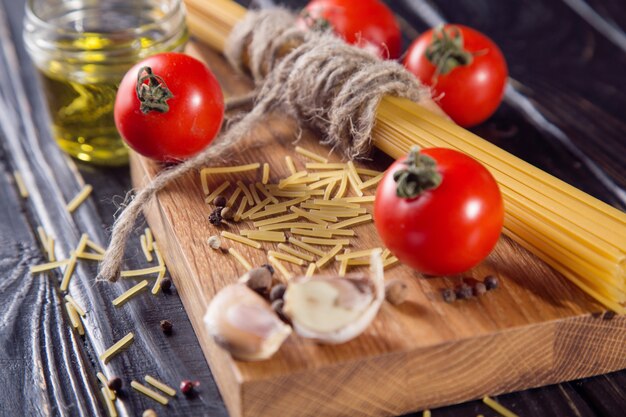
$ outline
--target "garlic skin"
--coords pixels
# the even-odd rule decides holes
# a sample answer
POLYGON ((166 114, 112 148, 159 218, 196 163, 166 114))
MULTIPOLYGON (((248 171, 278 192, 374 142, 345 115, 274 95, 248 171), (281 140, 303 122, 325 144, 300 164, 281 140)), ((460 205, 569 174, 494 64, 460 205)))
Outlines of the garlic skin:
POLYGON ((215 295, 208 308, 204 317, 204 321, 208 331, 218 345, 231 353, 233 357, 240 360, 255 361, 267 359, 273 355, 291 333, 291 328, 283 322, 279 318, 263 298, 243 283, 237 283, 225 287, 215 295))
POLYGON ((383 264, 380 250, 372 253, 371 264, 371 276, 341 277, 324 277, 318 276, 293 278, 288 284, 284 297, 284 312, 289 318, 296 333, 303 337, 313 339, 322 343, 337 344, 346 342, 358 336, 370 325, 380 308, 385 297, 383 264))

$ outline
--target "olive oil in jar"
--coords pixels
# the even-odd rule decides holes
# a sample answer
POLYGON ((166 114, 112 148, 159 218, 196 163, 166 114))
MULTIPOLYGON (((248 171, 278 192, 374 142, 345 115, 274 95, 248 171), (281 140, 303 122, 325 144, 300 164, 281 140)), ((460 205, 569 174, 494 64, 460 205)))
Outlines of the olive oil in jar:
POLYGON ((115 126, 113 112, 118 85, 128 69, 145 57, 161 52, 182 50, 188 37, 181 0, 142 0, 138 2, 111 0, 104 2, 63 2, 59 0, 29 0, 25 20, 25 39, 27 48, 39 72, 51 119, 53 136, 64 151, 77 159, 98 165, 115 166, 127 164, 129 151, 121 139, 115 126))

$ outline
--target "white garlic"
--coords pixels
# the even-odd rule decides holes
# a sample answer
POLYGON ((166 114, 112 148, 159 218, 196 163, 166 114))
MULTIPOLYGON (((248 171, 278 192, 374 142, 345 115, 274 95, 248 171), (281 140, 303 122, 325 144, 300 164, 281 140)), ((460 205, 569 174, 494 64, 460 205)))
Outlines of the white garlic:
POLYGON ((296 333, 303 337, 313 339, 323 343, 337 344, 351 340, 361 334, 371 323, 375 317, 384 299, 384 274, 380 250, 371 254, 371 276, 322 277, 318 276, 293 278, 288 284, 284 297, 284 312, 289 318, 296 333))
POLYGON ((237 283, 226 287, 217 293, 211 302, 204 317, 205 324, 209 333, 218 345, 230 352, 236 359, 252 361, 267 359, 273 355, 291 333, 291 328, 283 322, 280 319, 265 300, 243 283, 237 283))

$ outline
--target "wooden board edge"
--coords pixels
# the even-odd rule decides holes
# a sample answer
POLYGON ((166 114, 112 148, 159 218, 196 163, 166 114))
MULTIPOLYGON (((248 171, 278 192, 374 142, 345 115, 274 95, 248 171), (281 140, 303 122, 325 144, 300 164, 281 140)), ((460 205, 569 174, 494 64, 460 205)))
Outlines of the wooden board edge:
MULTIPOLYGON (((144 211, 144 215, 160 248, 172 280, 198 339, 203 340, 211 340, 203 323, 203 317, 189 314, 197 304, 206 304, 206 300, 201 299, 202 291, 191 291, 187 285, 183 285, 182 280, 192 275, 184 263, 171 261, 177 257, 184 257, 182 253, 174 253, 179 250, 180 246, 164 237, 174 235, 171 230, 167 230, 170 226, 165 220, 165 214, 157 201, 152 201, 144 211)), ((199 343, 224 401, 231 417, 242 417, 242 404, 241 377, 236 373, 231 356, 214 344, 199 343)), ((140 158, 132 155, 130 165, 133 186, 140 190, 148 179, 141 165, 140 158)))
POLYGON ((392 416, 479 399, 486 395, 498 395, 606 373, 626 368, 626 316, 615 317, 611 322, 589 316, 568 319, 545 324, 518 328, 492 335, 462 340, 452 344, 431 347, 418 351, 394 353, 325 367, 309 371, 244 382, 242 386, 242 404, 244 416, 280 415, 284 417, 294 416, 392 416), (419 372, 434 358, 441 355, 442 349, 449 364, 429 364, 434 368, 445 369, 441 373, 419 372), (506 367, 498 366, 494 357, 500 355, 509 356, 506 367))

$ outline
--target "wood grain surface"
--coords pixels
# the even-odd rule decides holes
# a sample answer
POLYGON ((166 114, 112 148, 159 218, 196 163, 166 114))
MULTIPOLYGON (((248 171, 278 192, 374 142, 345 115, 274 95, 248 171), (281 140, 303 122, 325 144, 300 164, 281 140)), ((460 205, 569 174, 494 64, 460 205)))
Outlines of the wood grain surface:
MULTIPOLYGON (((488 393, 502 393, 620 369, 626 367, 626 317, 620 315, 609 321, 590 315, 601 307, 524 249, 504 237, 485 262, 462 276, 480 279, 488 275, 498 276, 502 287, 480 299, 449 304, 442 300, 440 290, 456 286, 462 277, 426 278, 403 266, 390 267, 386 278, 401 278, 409 288, 409 301, 398 309, 386 304, 370 328, 355 341, 337 346, 321 346, 293 335, 272 359, 256 363, 234 361, 217 347, 207 334, 202 320, 208 304, 217 290, 233 282, 246 271, 231 255, 210 249, 207 239, 225 229, 238 234, 238 230, 253 229, 252 220, 216 227, 207 222, 211 207, 205 203, 198 172, 176 181, 161 193, 144 213, 157 238, 165 248, 166 261, 231 415, 236 416, 280 415, 287 416, 391 415, 478 398, 488 393)), ((276 113, 256 127, 236 153, 225 157, 224 166, 268 162, 272 168, 270 183, 290 175, 283 157, 291 155, 299 172, 308 160, 295 153, 294 142, 325 157, 329 152, 314 134, 304 130, 299 140, 296 123, 276 113)), ((223 59, 203 49, 201 53, 216 74, 226 94, 240 94, 248 83, 232 72, 223 59)), ((133 154, 131 172, 135 186, 140 188, 162 168, 148 160, 133 154)), ((354 228, 357 237, 350 238, 352 251, 382 246, 372 223, 354 228)), ((264 243, 262 250, 226 240, 225 248, 233 247, 254 265, 267 263, 267 250, 277 250, 275 243, 264 243)), ((227 179, 234 185, 239 179, 247 184, 260 181, 261 169, 252 173, 208 176, 209 189, 213 190, 227 179)), ((378 153, 370 163, 356 165, 384 171, 390 161, 378 153)), ((304 268, 284 263, 293 274, 304 274, 304 268)), ((338 270, 337 262, 321 271, 332 275, 338 270)), ((328 162, 341 162, 341 156, 330 153, 328 162)), ((232 186, 222 194, 228 198, 236 187, 232 186)))
MULTIPOLYGON (((70 252, 82 232, 88 232, 93 239, 105 244, 113 217, 131 184, 126 169, 101 169, 73 163, 63 156, 50 136, 48 117, 36 77, 22 43, 21 26, 24 4, 21 0, 0 0, 0 105, 4 118, 0 120, 0 339, 0 416, 106 416, 95 375, 98 370, 121 376, 126 384, 150 372, 172 385, 185 378, 200 380, 199 395, 191 399, 178 397, 165 408, 129 389, 117 404, 121 416, 140 416, 147 407, 155 408, 159 416, 227 416, 226 411, 176 290, 158 297, 138 298, 121 309, 111 309, 110 301, 133 282, 105 285, 94 285, 95 266, 85 263, 75 275, 69 292, 98 314, 88 313, 86 323, 88 338, 80 339, 71 332, 62 308, 58 277, 31 277, 27 268, 43 261, 33 228, 42 224, 56 236, 60 255, 70 252), (103 369, 97 360, 98 353, 131 329, 136 335, 135 345, 103 369), (78 192, 84 182, 94 185, 92 197, 71 217, 64 212, 65 202, 78 192), (14 169, 22 170, 32 198, 20 200, 11 176, 14 169), (165 338, 158 328, 158 321, 166 317, 175 323, 174 336, 165 338)), ((473 131, 513 153, 605 201, 624 209, 621 199, 596 178, 582 159, 587 158, 616 182, 624 186, 623 136, 626 104, 624 99, 626 58, 623 53, 626 22, 623 0, 566 0, 562 2, 519 1, 397 0, 388 2, 401 20, 405 43, 438 18, 468 24, 488 33, 503 49, 510 66, 513 90, 495 116, 473 131), (562 143, 565 139, 584 151, 575 154, 562 143)), ((496 399, 521 416, 546 416, 623 417, 626 406, 626 370, 599 376, 500 396, 496 399)), ((491 416, 496 415, 478 400, 432 410, 435 417, 491 416)), ((137 240, 144 224, 138 224, 138 231, 128 244, 126 269, 145 266, 137 240)), ((305 1, 288 1, 289 6, 300 7, 305 1)), ((306 380, 297 385, 305 390, 306 380)), ((256 2, 267 6, 267 0, 256 2)))

